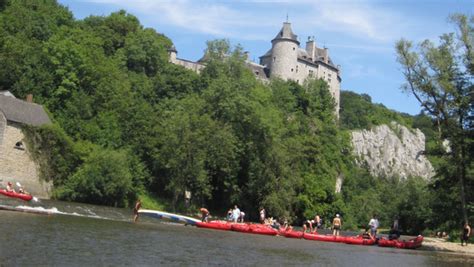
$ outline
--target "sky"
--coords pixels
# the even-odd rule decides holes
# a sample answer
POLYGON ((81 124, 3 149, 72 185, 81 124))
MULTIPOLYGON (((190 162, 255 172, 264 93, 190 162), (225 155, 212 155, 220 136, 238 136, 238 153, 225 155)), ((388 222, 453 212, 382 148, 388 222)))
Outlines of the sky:
POLYGON ((396 59, 395 43, 402 38, 413 41, 416 45, 426 39, 437 42, 441 34, 455 31, 454 25, 448 22, 448 16, 456 12, 474 16, 474 0, 308 0, 222 0, 218 1, 204 0, 58 0, 72 11, 76 19, 82 19, 91 15, 101 15, 106 16, 113 12, 123 9, 138 18, 144 27, 152 28, 170 38, 178 51, 178 58, 196 61, 201 57, 206 47, 206 41, 226 38, 234 45, 240 44, 250 54, 250 58, 258 63, 260 57, 271 48, 271 41, 279 31, 286 20, 291 23, 293 31, 298 36, 303 48, 308 36, 314 36, 317 46, 329 48, 329 54, 335 64, 341 66, 341 89, 370 95, 373 102, 383 104, 390 109, 415 115, 419 113, 421 109, 414 97, 400 89, 405 81, 399 64, 396 59))

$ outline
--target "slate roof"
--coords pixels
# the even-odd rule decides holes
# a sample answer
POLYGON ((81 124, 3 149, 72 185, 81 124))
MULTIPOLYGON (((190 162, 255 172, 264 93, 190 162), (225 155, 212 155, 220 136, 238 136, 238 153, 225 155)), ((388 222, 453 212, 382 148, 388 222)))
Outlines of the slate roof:
POLYGON ((299 44, 299 42, 297 39, 297 35, 293 33, 291 27, 291 23, 287 22, 284 22, 282 28, 272 41, 282 39, 291 40, 299 44))
POLYGON ((29 125, 36 126, 40 126, 46 124, 51 124, 51 121, 42 106, 34 103, 30 103, 16 98, 11 96, 0 94, 0 112, 2 112, 8 121, 29 125))
POLYGON ((257 77, 264 80, 269 78, 269 70, 263 66, 259 64, 249 61, 245 63, 247 64, 247 65, 257 77))

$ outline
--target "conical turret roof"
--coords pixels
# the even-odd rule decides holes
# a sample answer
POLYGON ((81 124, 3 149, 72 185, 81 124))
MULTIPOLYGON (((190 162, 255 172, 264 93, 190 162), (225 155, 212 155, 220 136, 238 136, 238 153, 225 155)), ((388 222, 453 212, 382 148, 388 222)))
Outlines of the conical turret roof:
POLYGON ((296 42, 298 45, 299 43, 299 41, 297 39, 297 35, 293 33, 291 27, 291 23, 287 22, 284 22, 282 28, 272 41, 272 42, 276 40, 288 40, 296 42))

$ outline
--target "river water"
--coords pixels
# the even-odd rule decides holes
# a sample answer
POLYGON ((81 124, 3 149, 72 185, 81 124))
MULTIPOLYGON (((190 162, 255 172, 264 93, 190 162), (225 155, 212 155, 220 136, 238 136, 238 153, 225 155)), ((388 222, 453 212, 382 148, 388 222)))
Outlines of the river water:
POLYGON ((0 197, 0 266, 52 266, 114 266, 118 265, 149 266, 207 266, 212 265, 235 266, 255 266, 260 265, 287 266, 421 266, 474 266, 474 257, 420 250, 407 250, 320 242, 204 229, 161 221, 150 218, 140 218, 140 223, 131 223, 131 210, 55 201, 42 201, 31 208, 26 207, 25 203, 0 197), (3 210, 6 208, 22 208, 40 212, 47 211, 49 215, 3 210))

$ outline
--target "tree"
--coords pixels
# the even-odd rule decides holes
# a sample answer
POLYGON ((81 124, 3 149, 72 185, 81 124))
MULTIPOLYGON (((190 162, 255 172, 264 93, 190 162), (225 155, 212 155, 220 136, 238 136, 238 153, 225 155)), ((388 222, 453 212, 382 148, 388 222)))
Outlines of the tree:
POLYGON ((444 140, 448 140, 450 148, 445 156, 453 168, 445 168, 445 179, 453 179, 457 181, 463 220, 468 220, 467 205, 473 200, 466 195, 466 186, 470 184, 472 177, 468 177, 469 166, 472 166, 472 158, 468 153, 473 150, 473 120, 474 86, 473 82, 474 72, 474 15, 469 18, 465 15, 452 15, 451 20, 458 27, 458 35, 451 33, 441 35, 438 47, 427 39, 420 44, 418 51, 413 51, 413 43, 403 39, 397 42, 396 47, 399 62, 402 66, 404 75, 407 82, 402 88, 412 93, 426 112, 436 120, 437 124, 440 144, 444 140))

